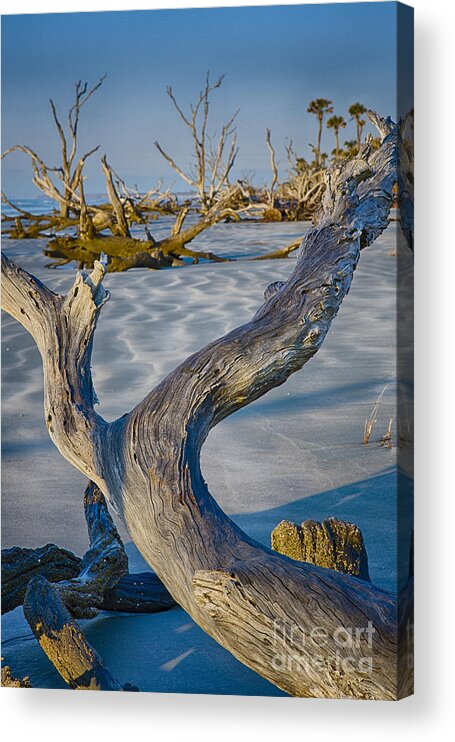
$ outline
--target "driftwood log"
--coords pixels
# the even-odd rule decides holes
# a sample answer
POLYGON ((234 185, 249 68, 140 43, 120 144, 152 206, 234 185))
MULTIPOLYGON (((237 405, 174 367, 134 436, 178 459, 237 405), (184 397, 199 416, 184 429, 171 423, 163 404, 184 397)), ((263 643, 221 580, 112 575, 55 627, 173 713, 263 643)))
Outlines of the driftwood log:
POLYGON ((45 415, 50 436, 66 459, 95 482, 115 505, 138 548, 176 600, 205 631, 249 667, 292 695, 392 699, 410 692, 410 681, 405 688, 400 684, 398 598, 356 578, 289 559, 255 542, 227 517, 210 494, 200 469, 200 450, 210 430, 220 421, 280 384, 312 358, 321 345, 349 287, 362 249, 372 243, 387 226, 397 168, 399 133, 393 122, 377 119, 383 142, 374 153, 367 142, 355 158, 330 171, 319 223, 305 235, 292 276, 268 292, 268 297, 251 320, 195 353, 171 373, 130 412, 110 424, 97 414, 90 365, 94 332, 100 312, 109 295, 103 285, 106 263, 98 261, 90 275, 80 272, 66 297, 59 296, 3 255, 2 262, 3 279, 2 306, 32 334, 44 361, 45 415))
MULTIPOLYGON (((59 591, 43 577, 33 577, 28 586, 24 604, 24 614, 38 642, 67 684, 74 689, 99 690, 123 690, 122 686, 117 679, 113 677, 94 648, 90 645, 65 604, 59 591)), ((129 690, 133 688, 129 686, 124 690, 129 690)))
MULTIPOLYGON (((80 573, 82 560, 71 552, 51 544, 35 549, 27 549, 16 547, 2 550, 2 581, 1 604, 2 615, 23 604, 26 591, 32 576, 42 576, 52 583, 77 577, 80 573)), ((154 572, 142 572, 124 575, 113 587, 107 589, 99 606, 101 610, 135 613, 151 613, 160 612, 174 606, 176 603, 154 572)))
MULTIPOLYGON (((36 638, 52 663, 71 688, 106 690, 138 690, 129 684, 122 686, 106 668, 100 656, 90 645, 74 618, 93 618, 99 610, 153 613, 173 607, 176 603, 154 573, 128 574, 128 559, 121 539, 109 513, 104 496, 97 486, 91 481, 84 492, 84 507, 90 542, 89 549, 81 559, 70 552, 51 544, 38 549, 23 549, 16 547, 2 551, 2 614, 23 604, 24 614, 36 638)), ((5 683, 14 684, 21 681, 9 680, 5 669, 5 683)))
POLYGON ((31 578, 36 575, 41 575, 51 582, 56 582, 73 578, 79 574, 82 560, 71 552, 60 548, 54 544, 49 544, 35 549, 16 547, 2 550, 1 557, 1 610, 2 614, 6 613, 23 604, 24 599, 28 584, 31 578))

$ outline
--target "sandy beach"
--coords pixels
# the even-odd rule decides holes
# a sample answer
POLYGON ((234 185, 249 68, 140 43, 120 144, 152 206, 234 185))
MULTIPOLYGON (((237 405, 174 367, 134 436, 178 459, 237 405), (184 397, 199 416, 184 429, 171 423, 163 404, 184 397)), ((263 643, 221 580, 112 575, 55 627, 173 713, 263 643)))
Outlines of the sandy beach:
MULTIPOLYGON (((202 454, 202 469, 213 496, 243 529, 269 546, 271 529, 283 518, 299 522, 307 518, 321 519, 333 516, 356 523, 362 530, 368 554, 371 579, 376 586, 393 593, 397 590, 396 499, 396 429, 393 425, 393 448, 381 447, 379 442, 395 409, 396 381, 395 325, 395 248, 397 223, 392 221, 386 232, 363 253, 350 292, 324 344, 313 360, 284 385, 224 421, 210 434, 202 454), (362 445, 364 421, 383 388, 384 392, 370 445, 362 445)), ((101 315, 95 339, 93 369, 100 414, 110 421, 130 409, 187 355, 251 317, 261 302, 265 287, 274 280, 285 280, 293 268, 295 257, 284 260, 228 262, 157 271, 141 269, 107 276, 105 283, 112 295, 101 315)), ((48 438, 42 411, 43 384, 40 357, 32 339, 10 316, 2 316, 2 375, 3 407, 2 526, 3 548, 15 545, 35 547, 51 541, 81 554, 88 545, 81 501, 85 478, 64 460, 48 438)), ((175 608, 163 614, 145 615, 102 613, 83 628, 114 674, 146 691, 240 694, 282 695, 279 690, 242 665, 199 629, 182 609, 175 608)), ((197 249, 210 249, 221 255, 247 258, 286 244, 305 231, 302 223, 262 224, 219 224, 194 243, 197 249)), ((37 687, 67 687, 32 636, 20 608, 2 618, 2 653, 17 676, 28 675, 37 687)), ((64 294, 74 280, 74 267, 49 271, 39 240, 6 241, 2 247, 6 254, 58 292, 64 294)), ((131 572, 147 568, 122 526, 118 524, 127 545, 131 572)))

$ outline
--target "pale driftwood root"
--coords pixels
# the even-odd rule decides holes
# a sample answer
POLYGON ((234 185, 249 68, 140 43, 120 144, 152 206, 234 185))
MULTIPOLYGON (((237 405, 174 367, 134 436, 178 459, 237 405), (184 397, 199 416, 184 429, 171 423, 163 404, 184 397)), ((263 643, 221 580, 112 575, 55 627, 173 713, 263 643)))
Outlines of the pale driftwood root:
POLYGON ((299 526, 289 521, 283 520, 274 529, 271 536, 272 549, 293 559, 333 570, 369 581, 368 559, 361 531, 355 524, 346 522, 333 517, 321 522, 306 520, 299 526))
POLYGON ((200 468, 200 452, 207 435, 218 422, 285 381, 317 353, 348 290, 362 249, 373 242, 387 226, 395 182, 399 134, 393 122, 380 120, 386 136, 375 152, 367 143, 355 157, 330 171, 319 221, 305 236, 291 277, 269 296, 250 321, 192 355, 168 376, 132 411, 109 424, 94 412, 90 362, 93 334, 100 309, 107 297, 101 285, 106 266, 98 262, 90 275, 80 274, 66 298, 56 296, 4 257, 2 305, 32 333, 43 358, 45 377, 45 412, 52 438, 63 455, 88 476, 113 500, 135 543, 174 598, 204 630, 241 661, 291 695, 394 699, 401 693, 397 672, 399 632, 397 596, 386 594, 360 579, 289 559, 255 542, 226 516, 209 493, 200 468), (311 633, 319 628, 318 643, 311 633), (340 631, 347 639, 340 643, 340 631))

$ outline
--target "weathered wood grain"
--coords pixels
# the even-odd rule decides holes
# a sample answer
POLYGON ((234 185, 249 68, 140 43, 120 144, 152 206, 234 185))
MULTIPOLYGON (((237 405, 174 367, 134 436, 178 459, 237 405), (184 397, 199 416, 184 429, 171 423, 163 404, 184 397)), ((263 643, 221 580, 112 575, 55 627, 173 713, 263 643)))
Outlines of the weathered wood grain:
POLYGON ((279 385, 311 359, 319 349, 348 290, 362 249, 372 243, 387 226, 396 174, 399 133, 393 122, 381 120, 383 140, 376 152, 366 143, 355 158, 337 166, 328 175, 323 207, 317 225, 305 235, 292 275, 282 286, 276 286, 252 319, 187 358, 129 413, 109 424, 95 413, 90 367, 93 334, 100 310, 108 296, 102 285, 106 265, 99 261, 90 275, 80 273, 67 297, 58 297, 7 259, 3 258, 3 306, 33 334, 43 358, 45 385, 45 412, 51 437, 65 458, 96 482, 121 515, 136 545, 176 600, 203 629, 239 659, 291 695, 394 699, 410 690, 400 686, 397 678, 398 600, 361 580, 308 564, 297 563, 256 543, 225 515, 209 492, 200 469, 200 450, 210 430, 224 418, 279 385))

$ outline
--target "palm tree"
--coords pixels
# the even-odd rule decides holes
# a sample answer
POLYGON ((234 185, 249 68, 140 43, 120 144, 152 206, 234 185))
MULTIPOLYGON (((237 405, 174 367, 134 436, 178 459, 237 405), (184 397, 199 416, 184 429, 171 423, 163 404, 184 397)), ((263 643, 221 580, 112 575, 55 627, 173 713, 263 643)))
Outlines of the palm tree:
POLYGON ((338 156, 340 150, 339 143, 339 132, 340 128, 346 128, 346 123, 343 117, 335 115, 328 119, 326 124, 327 128, 330 128, 334 130, 335 140, 336 146, 335 151, 335 155, 338 156))
POLYGON ((308 112, 316 115, 318 120, 318 132, 317 145, 315 149, 316 161, 317 165, 321 165, 321 141, 324 115, 333 112, 333 108, 332 101, 324 98, 319 98, 310 102, 307 109, 308 112))
POLYGON ((358 153, 359 149, 358 145, 356 140, 349 140, 344 142, 344 150, 342 153, 343 157, 349 159, 353 157, 358 153))
POLYGON ((357 145, 360 149, 361 142, 362 132, 364 126, 366 122, 364 118, 363 120, 360 116, 368 110, 360 103, 358 102, 351 105, 348 111, 352 119, 356 120, 357 136, 357 145))

